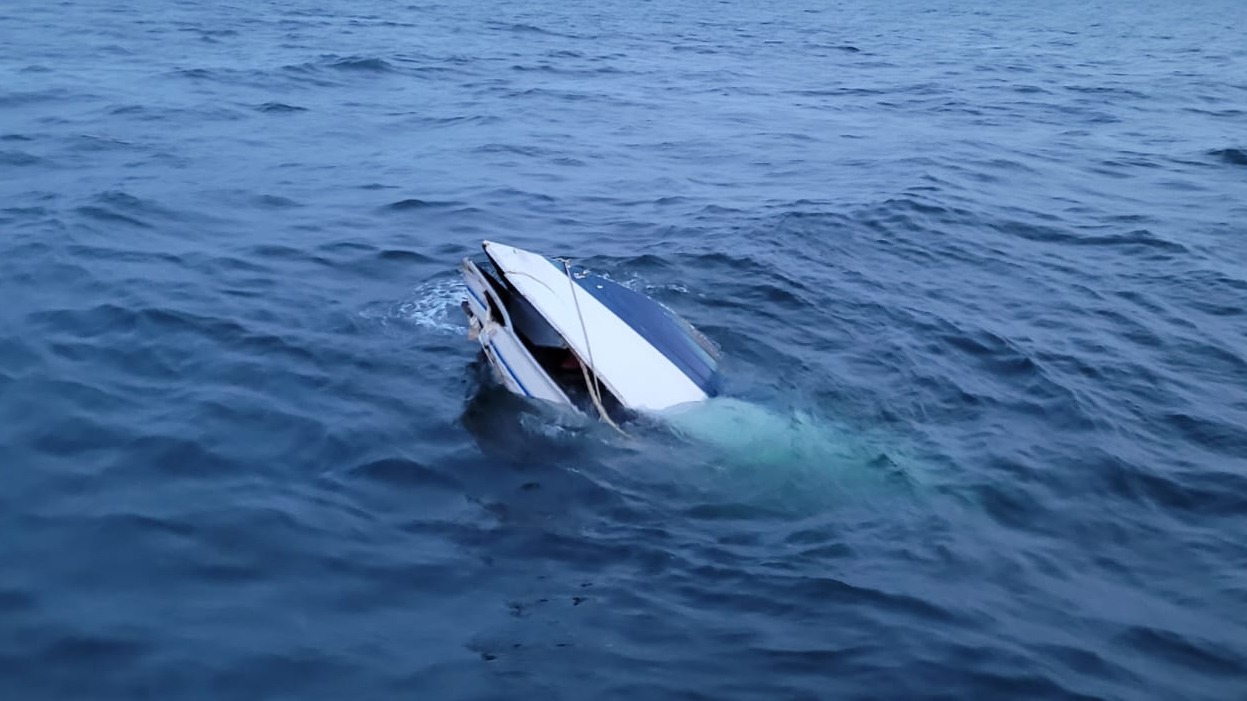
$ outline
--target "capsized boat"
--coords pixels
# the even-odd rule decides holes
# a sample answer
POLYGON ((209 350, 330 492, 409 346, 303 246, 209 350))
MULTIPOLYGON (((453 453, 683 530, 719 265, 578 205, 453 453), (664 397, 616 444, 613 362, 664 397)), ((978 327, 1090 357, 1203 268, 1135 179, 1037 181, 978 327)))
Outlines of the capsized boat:
POLYGON ((607 417, 636 413, 656 413, 718 394, 718 349, 707 338, 665 306, 648 297, 605 278, 570 265, 566 260, 554 259, 511 246, 485 241, 482 246, 493 272, 488 272, 468 257, 460 266, 469 293, 462 305, 469 321, 469 337, 479 342, 498 379, 511 392, 607 417))

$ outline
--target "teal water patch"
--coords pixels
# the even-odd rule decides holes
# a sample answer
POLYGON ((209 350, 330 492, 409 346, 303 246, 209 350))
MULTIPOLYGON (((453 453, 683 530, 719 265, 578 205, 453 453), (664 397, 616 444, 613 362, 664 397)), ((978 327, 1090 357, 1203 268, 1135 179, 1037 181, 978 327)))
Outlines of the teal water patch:
POLYGON ((702 455, 701 464, 711 467, 711 476, 722 483, 743 490, 764 501, 795 504, 852 494, 909 492, 917 483, 916 471, 897 438, 889 446, 887 440, 809 412, 773 409, 737 398, 721 397, 673 408, 660 416, 663 428, 702 455))

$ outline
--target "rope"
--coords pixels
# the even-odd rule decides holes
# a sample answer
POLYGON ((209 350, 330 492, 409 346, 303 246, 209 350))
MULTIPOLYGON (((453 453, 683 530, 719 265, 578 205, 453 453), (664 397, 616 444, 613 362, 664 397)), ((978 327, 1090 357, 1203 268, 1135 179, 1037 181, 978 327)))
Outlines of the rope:
MULTIPOLYGON (((601 396, 601 389, 596 370, 593 370, 593 378, 590 382, 589 369, 584 363, 579 363, 586 386, 601 419, 622 435, 627 436, 620 426, 610 417, 603 404, 601 396)), ((594 365, 592 350, 583 316, 580 307, 575 285, 570 267, 570 260, 562 259, 577 313, 581 326, 590 366, 594 365)))
POLYGON ((506 277, 515 276, 519 276, 526 277, 550 291, 552 294, 556 294, 552 288, 539 278, 531 274, 521 271, 516 271, 499 268, 506 277))

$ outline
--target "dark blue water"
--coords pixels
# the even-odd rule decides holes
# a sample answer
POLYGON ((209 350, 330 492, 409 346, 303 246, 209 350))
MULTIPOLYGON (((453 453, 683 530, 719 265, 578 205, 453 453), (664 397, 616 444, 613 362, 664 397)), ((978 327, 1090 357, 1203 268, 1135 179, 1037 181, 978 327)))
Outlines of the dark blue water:
POLYGON ((62 2, 8 1, 0 11, 0 699, 680 699, 951 698, 1247 699, 1247 5, 1237 0, 790 2, 667 0, 640 3, 62 2), (728 446, 702 443, 657 426, 634 426, 629 436, 554 418, 495 387, 464 334, 455 265, 485 237, 564 256, 664 301, 723 346, 726 393, 763 417, 722 425, 728 446))

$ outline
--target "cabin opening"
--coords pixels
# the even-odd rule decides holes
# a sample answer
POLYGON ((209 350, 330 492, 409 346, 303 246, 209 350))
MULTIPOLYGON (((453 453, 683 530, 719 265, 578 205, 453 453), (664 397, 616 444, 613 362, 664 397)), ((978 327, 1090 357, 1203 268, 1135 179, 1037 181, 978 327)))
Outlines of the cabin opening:
MULTIPOLYGON (((558 331, 508 282, 499 279, 493 272, 481 272, 504 305, 517 337, 544 371, 578 408, 590 415, 598 414, 586 381, 595 382, 595 377, 583 364, 558 331)), ((596 381, 603 406, 612 419, 621 419, 627 413, 622 404, 603 382, 596 381)), ((490 314, 499 316, 490 303, 490 314)))

